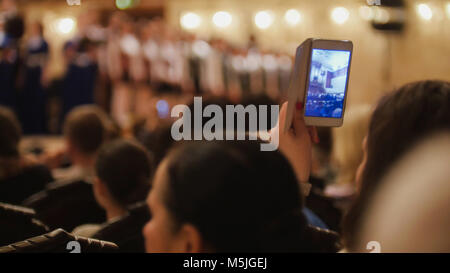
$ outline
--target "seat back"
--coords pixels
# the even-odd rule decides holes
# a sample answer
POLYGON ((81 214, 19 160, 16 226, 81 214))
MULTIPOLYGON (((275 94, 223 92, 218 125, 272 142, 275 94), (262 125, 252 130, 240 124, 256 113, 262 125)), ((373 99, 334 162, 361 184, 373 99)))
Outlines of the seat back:
POLYGON ((34 218, 35 217, 35 213, 33 209, 8 204, 0 203, 0 246, 7 245, 11 243, 26 239, 35 236, 43 234, 49 231, 48 227, 41 222, 34 218))
POLYGON ((93 186, 85 181, 78 180, 76 181, 70 181, 62 183, 55 182, 47 186, 46 190, 33 195, 24 202, 25 205, 36 210, 36 218, 47 224, 51 229, 62 228, 66 230, 71 230, 80 225, 88 223, 103 223, 106 219, 104 211, 96 202, 93 192, 93 186))
POLYGON ((49 233, 5 246, 0 248, 0 253, 68 253, 72 252, 79 253, 117 252, 118 249, 117 245, 113 243, 94 239, 75 236, 62 229, 58 229, 49 233))
POLYGON ((115 242, 120 248, 121 252, 145 252, 144 239, 142 233, 142 229, 147 222, 149 221, 151 216, 147 205, 144 201, 129 208, 129 211, 127 215, 118 219, 113 222, 109 222, 103 225, 97 233, 93 235, 93 238, 115 242))
POLYGON ((47 184, 51 182, 53 179, 49 170, 46 167, 39 165, 22 168, 18 174, 7 178, 0 181, 0 202, 11 204, 20 204, 27 198, 33 194, 43 190, 47 184))

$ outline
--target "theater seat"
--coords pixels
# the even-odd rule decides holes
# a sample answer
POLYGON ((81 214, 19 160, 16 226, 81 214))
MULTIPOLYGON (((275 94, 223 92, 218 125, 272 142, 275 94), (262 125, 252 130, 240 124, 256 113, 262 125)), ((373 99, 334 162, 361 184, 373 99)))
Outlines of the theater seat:
POLYGON ((117 252, 118 248, 116 244, 110 242, 102 241, 94 239, 75 236, 62 229, 58 229, 49 233, 5 246, 0 248, 0 253, 69 253, 75 249, 79 249, 78 253, 87 253, 110 252, 117 252), (68 242, 76 241, 79 245, 79 247, 72 247, 73 243, 68 242))
POLYGON ((120 247, 121 252, 145 252, 144 237, 143 239, 142 230, 143 226, 149 221, 151 216, 146 203, 142 202, 130 207, 128 214, 112 222, 105 223, 97 233, 92 236, 94 238, 114 242, 120 247))
POLYGON ((0 203, 0 246, 8 245, 8 244, 29 238, 35 236, 43 234, 49 231, 48 227, 38 220, 33 217, 35 217, 35 213, 33 209, 8 204, 0 203))
POLYGON ((47 224, 51 229, 62 228, 66 230, 71 230, 80 225, 88 223, 103 223, 106 219, 104 211, 96 202, 93 192, 93 186, 85 181, 80 180, 74 181, 55 182, 48 185, 45 190, 38 193, 25 200, 24 205, 34 209, 36 213, 36 218, 47 224))

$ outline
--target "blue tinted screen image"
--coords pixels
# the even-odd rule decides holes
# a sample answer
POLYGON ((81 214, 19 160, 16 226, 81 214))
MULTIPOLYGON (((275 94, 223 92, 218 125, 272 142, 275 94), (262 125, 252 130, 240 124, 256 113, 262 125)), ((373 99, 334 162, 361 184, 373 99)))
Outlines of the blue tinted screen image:
POLYGON ((313 49, 311 58, 309 83, 306 100, 305 109, 305 116, 333 118, 341 118, 343 110, 348 74, 348 69, 351 51, 339 50, 313 49))

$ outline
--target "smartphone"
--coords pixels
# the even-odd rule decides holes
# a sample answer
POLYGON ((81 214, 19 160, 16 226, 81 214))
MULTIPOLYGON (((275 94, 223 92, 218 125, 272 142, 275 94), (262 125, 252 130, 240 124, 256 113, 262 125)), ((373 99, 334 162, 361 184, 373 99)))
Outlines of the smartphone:
POLYGON ((297 48, 295 62, 288 92, 288 107, 284 131, 288 131, 291 126, 292 118, 297 102, 301 102, 303 105, 305 123, 309 126, 323 126, 338 127, 342 125, 345 108, 350 70, 353 47, 353 42, 346 40, 333 40, 315 39, 311 38, 306 40, 297 48))

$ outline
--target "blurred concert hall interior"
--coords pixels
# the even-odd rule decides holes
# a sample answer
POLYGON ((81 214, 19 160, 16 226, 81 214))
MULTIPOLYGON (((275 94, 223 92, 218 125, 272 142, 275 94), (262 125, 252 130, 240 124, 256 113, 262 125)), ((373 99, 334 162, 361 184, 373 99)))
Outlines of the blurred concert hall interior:
POLYGON ((450 63, 450 0, 77 0, 0 0, 0 253, 27 252, 247 252, 251 253, 298 252, 344 253, 393 252, 450 252, 450 63), (286 120, 290 87, 297 75, 292 74, 297 47, 308 38, 352 41, 353 52, 314 49, 309 70, 310 92, 306 104, 296 103, 292 121, 286 120), (343 118, 342 127, 314 126, 305 122, 305 116, 343 118), (228 139, 220 128, 231 122, 234 134, 240 135, 239 124, 243 124, 245 139, 228 139), (274 151, 260 151, 267 138, 279 140, 279 147, 274 151), (229 106, 245 106, 245 114, 228 118, 229 106), (251 137, 263 123, 269 130, 257 140, 251 137), (226 115, 220 116, 209 106, 218 106, 226 115), (292 122, 291 130, 283 131, 284 122, 292 122), (173 136, 179 130, 183 130, 183 139, 173 136), (200 97, 202 105, 194 104, 194 97, 200 97), (213 132, 215 140, 208 139, 206 132, 213 132), (183 106, 183 120, 179 114, 178 106, 183 106), (252 112, 259 114, 252 124, 252 112), (279 112, 269 112, 275 104, 279 112))

